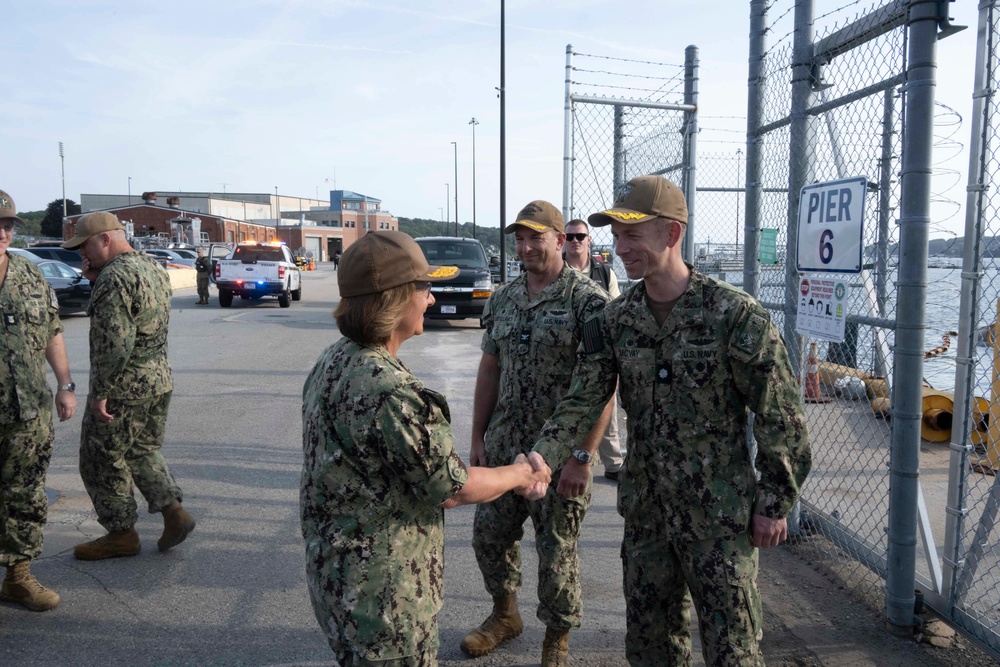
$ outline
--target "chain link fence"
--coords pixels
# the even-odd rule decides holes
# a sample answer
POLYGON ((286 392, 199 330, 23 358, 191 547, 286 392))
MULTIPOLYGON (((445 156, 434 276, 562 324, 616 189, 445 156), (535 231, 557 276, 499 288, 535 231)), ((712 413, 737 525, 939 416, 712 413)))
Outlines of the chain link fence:
MULTIPOLYGON (((795 367, 801 372, 814 460, 813 471, 802 491, 801 514, 790 521, 803 553, 838 574, 867 599, 880 600, 892 628, 903 634, 914 629, 915 586, 934 610, 1000 658, 1000 553, 996 548, 1000 515, 1000 286, 1000 195, 991 185, 1000 179, 1000 114, 995 97, 1000 63, 1000 23, 995 0, 980 1, 980 37, 965 236, 930 240, 961 207, 940 197, 954 173, 937 167, 942 155, 961 151, 959 114, 933 102, 933 42, 951 33, 946 3, 923 0, 854 1, 820 14, 811 0, 751 0, 750 66, 747 141, 743 149, 699 155, 696 147, 697 51, 690 53, 684 67, 634 61, 586 73, 592 79, 636 72, 635 79, 608 88, 636 90, 637 80, 653 81, 647 95, 625 100, 580 93, 581 62, 596 57, 567 51, 565 213, 569 220, 611 206, 617 188, 634 176, 658 172, 683 187, 692 211, 684 255, 700 270, 740 286, 760 300, 786 338, 795 367), (860 267, 856 273, 820 274, 843 292, 843 335, 799 334, 803 275, 797 270, 799 197, 804 186, 859 177, 864 193, 860 267)), ((598 228, 594 246, 611 251, 610 232, 598 228)))
MULTIPOLYGON (((697 48, 688 47, 683 65, 618 58, 575 52, 567 45, 566 82, 566 122, 563 212, 567 221, 576 218, 585 219, 591 214, 611 207, 620 188, 632 177, 654 173, 665 176, 684 188, 694 185, 693 158, 697 133, 696 101, 697 48), (636 98, 617 97, 624 92, 636 98)), ((613 241, 609 227, 592 229, 592 248, 611 254, 616 272, 623 283, 628 279, 613 252, 613 241)))
POLYGON ((1000 108, 996 94, 1000 79, 1000 14, 996 0, 979 3, 979 29, 966 208, 959 309, 959 338, 956 358, 955 407, 956 423, 953 435, 949 485, 947 538, 943 558, 948 611, 952 621, 996 654, 1000 656, 1000 554, 996 546, 1000 532, 997 525, 1000 495, 1000 337, 1000 194, 994 185, 1000 178, 1000 108))

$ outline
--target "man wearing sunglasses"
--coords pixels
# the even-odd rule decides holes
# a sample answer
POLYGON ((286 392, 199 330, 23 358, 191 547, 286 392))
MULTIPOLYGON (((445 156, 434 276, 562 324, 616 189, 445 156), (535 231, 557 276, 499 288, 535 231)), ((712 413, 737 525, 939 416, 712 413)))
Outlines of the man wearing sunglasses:
MULTIPOLYGON (((564 259, 567 264, 603 287, 609 294, 612 300, 618 298, 620 291, 617 276, 608 264, 594 261, 591 252, 591 238, 588 224, 580 219, 575 219, 566 224, 566 243, 564 247, 564 259)), ((612 399, 612 405, 609 422, 598 448, 601 461, 605 469, 604 478, 617 482, 625 455, 625 449, 621 443, 618 426, 617 393, 612 399)))

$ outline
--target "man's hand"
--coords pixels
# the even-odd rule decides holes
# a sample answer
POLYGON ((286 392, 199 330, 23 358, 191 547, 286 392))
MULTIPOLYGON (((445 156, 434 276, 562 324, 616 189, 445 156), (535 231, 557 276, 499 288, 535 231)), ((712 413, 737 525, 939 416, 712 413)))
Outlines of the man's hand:
POLYGON ((526 458, 524 454, 520 454, 515 458, 515 463, 521 463, 526 462, 530 464, 533 472, 532 476, 533 482, 526 486, 513 490, 519 495, 530 501, 539 500, 544 497, 547 493, 551 476, 551 470, 544 460, 542 456, 536 452, 530 452, 526 458))
POLYGON ((574 457, 570 458, 563 467, 557 488, 557 492, 565 498, 574 498, 583 495, 586 490, 592 474, 591 465, 582 463, 574 457))
POLYGON ((74 393, 66 390, 56 392, 55 399, 55 405, 58 417, 61 422, 70 419, 75 412, 77 401, 74 393))
POLYGON ((114 421, 115 417, 106 411, 107 399, 91 400, 91 409, 96 420, 105 423, 110 423, 114 421))
POLYGON ((82 265, 81 269, 83 276, 91 282, 96 281, 99 271, 95 269, 91 268, 90 264, 85 255, 82 258, 82 265))
POLYGON ((470 456, 470 466, 487 466, 485 448, 485 444, 483 440, 473 438, 471 445, 470 456))
POLYGON ((785 518, 773 519, 761 515, 755 514, 752 518, 752 526, 753 546, 759 548, 766 548, 778 545, 787 539, 787 523, 785 518))

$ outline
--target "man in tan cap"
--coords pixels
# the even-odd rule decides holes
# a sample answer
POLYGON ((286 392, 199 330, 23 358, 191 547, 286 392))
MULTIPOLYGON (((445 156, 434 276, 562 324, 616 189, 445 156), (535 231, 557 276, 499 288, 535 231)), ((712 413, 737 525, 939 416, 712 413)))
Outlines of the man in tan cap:
MULTIPOLYGON (((485 326, 474 403, 471 456, 472 465, 502 466, 531 450, 543 424, 567 390, 575 368, 584 322, 603 309, 609 297, 596 283, 565 264, 561 254, 565 241, 563 216, 551 203, 539 200, 526 205, 505 233, 514 233, 518 256, 526 268, 517 279, 499 288, 489 299, 482 319, 485 326)), ((487 655, 502 641, 519 635, 523 628, 515 599, 521 580, 519 545, 525 520, 532 519, 539 561, 539 601, 537 615, 547 628, 542 654, 542 667, 568 665, 568 631, 581 625, 582 607, 577 546, 581 525, 590 502, 591 460, 610 415, 606 410, 591 437, 574 452, 568 447, 548 452, 545 461, 553 471, 553 484, 544 497, 533 502, 511 493, 476 508, 473 545, 488 593, 493 597, 493 611, 486 620, 462 640, 462 649, 471 656, 487 655)))
POLYGON ((163 513, 164 529, 157 546, 162 552, 184 541, 196 522, 181 506, 182 494, 170 473, 161 452, 173 382, 167 354, 167 338, 172 292, 168 277, 154 259, 133 250, 117 217, 107 212, 93 212, 78 218, 74 237, 62 245, 66 248, 78 248, 83 258, 83 273, 94 283, 90 306, 90 387, 81 430, 80 472, 101 524, 110 532, 95 540, 77 545, 74 550, 77 559, 92 560, 138 555, 141 549, 135 526, 138 518, 133 483, 146 499, 150 513, 163 513))
POLYGON ((783 340, 759 302, 734 287, 701 274, 681 258, 681 242, 687 226, 687 204, 681 191, 667 179, 652 174, 633 179, 624 186, 612 208, 588 217, 593 226, 611 225, 617 251, 630 278, 639 281, 584 326, 583 361, 570 391, 547 424, 535 449, 544 457, 586 437, 596 411, 612 395, 618 380, 629 423, 629 452, 619 480, 618 508, 625 520, 623 562, 627 617, 626 654, 631 666, 689 665, 693 659, 688 620, 692 604, 698 614, 706 665, 757 665, 763 662, 759 652, 761 604, 757 587, 758 549, 775 546, 787 538, 786 521, 811 465, 803 405, 783 340), (756 458, 752 461, 746 439, 751 429, 756 442, 756 458))
POLYGON ((52 395, 46 379, 45 360, 50 364, 58 384, 55 403, 60 422, 69 419, 75 412, 76 398, 68 364, 55 295, 34 263, 7 251, 14 235, 15 224, 24 222, 17 216, 13 200, 6 192, 0 191, 0 363, 0 564, 6 568, 6 575, 0 587, 0 599, 19 603, 33 611, 53 609, 60 601, 59 595, 41 585, 30 572, 30 562, 41 554, 48 505, 45 490, 45 479, 53 448, 52 395))

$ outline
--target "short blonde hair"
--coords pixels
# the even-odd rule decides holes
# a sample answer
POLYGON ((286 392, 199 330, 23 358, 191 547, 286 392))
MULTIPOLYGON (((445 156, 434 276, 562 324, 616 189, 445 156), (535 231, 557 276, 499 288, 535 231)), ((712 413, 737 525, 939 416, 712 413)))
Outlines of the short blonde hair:
POLYGON ((342 297, 334 313, 334 318, 341 333, 357 343, 365 345, 384 345, 402 320, 403 316, 415 293, 414 283, 406 283, 382 292, 354 297, 342 297))

